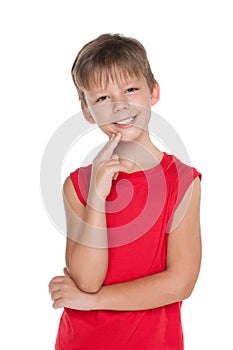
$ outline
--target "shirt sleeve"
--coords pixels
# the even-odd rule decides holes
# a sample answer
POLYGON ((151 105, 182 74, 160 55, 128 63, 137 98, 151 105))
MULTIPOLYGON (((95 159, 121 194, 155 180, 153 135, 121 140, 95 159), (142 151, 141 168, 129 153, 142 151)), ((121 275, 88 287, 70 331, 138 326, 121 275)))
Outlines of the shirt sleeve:
POLYGON ((193 182, 197 177, 201 180, 203 175, 195 168, 182 163, 176 160, 176 168, 177 170, 176 179, 173 191, 173 195, 175 198, 174 204, 172 209, 172 213, 168 222, 167 229, 167 233, 170 233, 177 227, 184 217, 187 210, 188 209, 192 194, 193 182))
POLYGON ((70 173, 70 177, 74 187, 77 195, 81 203, 85 206, 86 206, 89 188, 90 179, 91 173, 91 165, 85 167, 81 167, 70 173))

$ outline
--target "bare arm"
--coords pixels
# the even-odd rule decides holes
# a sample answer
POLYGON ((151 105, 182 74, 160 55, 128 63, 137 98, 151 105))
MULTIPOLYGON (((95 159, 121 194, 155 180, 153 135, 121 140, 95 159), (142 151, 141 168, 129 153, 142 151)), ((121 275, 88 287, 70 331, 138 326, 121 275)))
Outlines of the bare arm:
POLYGON ((66 265, 70 274, 79 288, 84 291, 89 292, 96 292, 100 287, 105 277, 108 265, 108 252, 107 248, 97 248, 102 245, 106 247, 107 238, 106 229, 106 221, 104 212, 96 211, 87 205, 86 207, 80 202, 76 194, 70 176, 64 181, 63 191, 64 205, 66 214, 67 228, 66 259, 66 265))
POLYGON ((181 222, 170 235, 168 242, 167 261, 167 268, 164 272, 130 282, 107 286, 104 286, 97 295, 97 307, 101 309, 120 310, 137 310, 155 308, 182 300, 189 297, 194 287, 199 273, 201 260, 201 247, 200 224, 200 182, 198 178, 193 182, 193 190, 188 210, 181 222))
POLYGON ((105 278, 108 266, 108 242, 106 224, 105 201, 111 189, 112 181, 120 171, 127 171, 126 167, 120 163, 119 158, 112 153, 120 140, 120 135, 115 135, 106 144, 96 157, 93 163, 86 208, 81 204, 74 191, 70 178, 65 181, 63 189, 65 210, 67 219, 67 235, 66 262, 69 273, 79 288, 83 291, 91 293, 97 292, 101 287, 105 278))
POLYGON ((81 292, 72 285, 72 280, 67 277, 56 277, 50 286, 50 290, 55 308, 66 306, 78 309, 126 310, 141 310, 155 308, 185 299, 190 296, 197 280, 200 268, 201 258, 200 212, 200 182, 198 178, 193 183, 193 191, 188 209, 183 219, 170 235, 168 243, 167 260, 167 267, 166 271, 154 275, 129 282, 111 285, 102 287, 99 292, 93 295, 81 292))

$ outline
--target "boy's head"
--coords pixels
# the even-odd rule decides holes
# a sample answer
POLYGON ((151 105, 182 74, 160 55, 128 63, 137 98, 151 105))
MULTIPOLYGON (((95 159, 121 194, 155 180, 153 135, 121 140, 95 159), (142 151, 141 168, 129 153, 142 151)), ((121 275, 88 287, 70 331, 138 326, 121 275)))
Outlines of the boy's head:
POLYGON ((150 90, 152 90, 156 81, 151 70, 148 60, 146 51, 142 44, 135 39, 118 34, 103 34, 85 45, 80 51, 77 56, 72 67, 72 78, 77 89, 80 100, 83 107, 87 107, 84 90, 89 90, 92 83, 98 86, 106 85, 110 80, 114 81, 120 78, 135 77, 144 76, 150 90))

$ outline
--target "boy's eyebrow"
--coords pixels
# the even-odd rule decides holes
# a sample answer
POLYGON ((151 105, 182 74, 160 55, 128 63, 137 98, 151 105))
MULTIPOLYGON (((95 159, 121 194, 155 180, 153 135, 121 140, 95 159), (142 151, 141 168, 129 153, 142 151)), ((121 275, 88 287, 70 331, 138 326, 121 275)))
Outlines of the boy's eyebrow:
MULTIPOLYGON (((89 92, 94 93, 100 93, 106 91, 108 89, 108 85, 110 84, 105 84, 107 85, 100 88, 96 87, 91 87, 89 90, 89 92)), ((131 85, 139 82, 140 79, 135 79, 133 80, 129 80, 120 82, 123 84, 121 85, 131 85)))

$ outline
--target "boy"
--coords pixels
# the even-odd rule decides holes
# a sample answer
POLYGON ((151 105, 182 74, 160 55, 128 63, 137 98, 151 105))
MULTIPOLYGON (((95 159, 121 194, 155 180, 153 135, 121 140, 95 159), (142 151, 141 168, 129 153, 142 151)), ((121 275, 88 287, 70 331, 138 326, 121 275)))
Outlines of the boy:
POLYGON ((183 338, 180 314, 181 301, 191 294, 199 274, 201 255, 201 245, 199 215, 200 201, 200 174, 196 170, 182 163, 175 157, 159 150, 151 141, 148 126, 151 115, 151 106, 156 104, 160 98, 159 86, 152 73, 144 47, 137 40, 119 35, 104 34, 82 47, 72 67, 72 76, 79 95, 84 116, 89 123, 97 123, 98 126, 110 139, 96 157, 91 165, 77 169, 68 176, 63 186, 64 202, 67 220, 67 236, 65 276, 58 276, 52 279, 49 286, 54 308, 65 307, 60 323, 56 345, 56 349, 129 349, 154 349, 159 350, 172 349, 183 350, 183 338))

